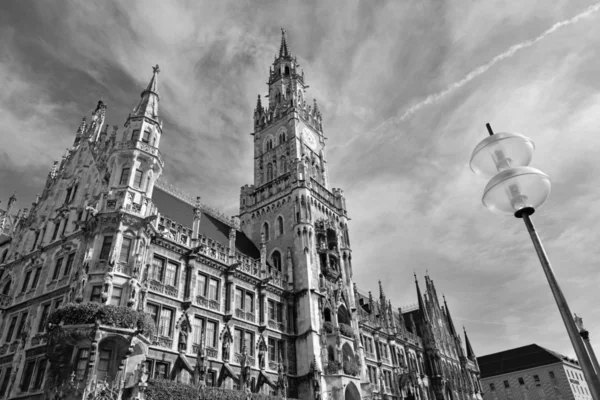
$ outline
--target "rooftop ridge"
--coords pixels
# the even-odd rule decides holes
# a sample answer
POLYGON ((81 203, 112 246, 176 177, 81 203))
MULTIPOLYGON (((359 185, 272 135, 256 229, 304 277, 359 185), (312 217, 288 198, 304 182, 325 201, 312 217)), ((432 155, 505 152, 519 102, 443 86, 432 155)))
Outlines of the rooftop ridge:
MULTIPOLYGON (((164 191, 191 206, 196 208, 196 200, 191 196, 182 190, 164 180, 161 176, 155 183, 155 187, 156 187, 164 191)), ((232 227, 239 231, 240 227, 239 220, 227 216, 215 208, 201 202, 199 205, 200 210, 230 227, 232 227)))
MULTIPOLYGON (((419 308, 418 303, 413 303, 407 305, 403 307, 401 307, 401 309, 403 313, 413 311, 419 308)), ((366 298, 369 298, 369 294, 363 290, 358 288, 355 290, 359 293, 358 294, 366 298)), ((379 305, 379 299, 373 298, 373 303, 379 305)), ((394 309, 394 313, 398 312, 394 309)))

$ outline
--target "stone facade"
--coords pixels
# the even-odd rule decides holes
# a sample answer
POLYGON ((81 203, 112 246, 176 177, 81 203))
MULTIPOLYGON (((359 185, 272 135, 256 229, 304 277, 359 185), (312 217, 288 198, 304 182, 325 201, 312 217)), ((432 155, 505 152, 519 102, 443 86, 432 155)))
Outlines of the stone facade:
POLYGON ((478 363, 465 332, 465 349, 445 303, 441 305, 430 277, 425 277, 426 293, 422 295, 415 275, 418 306, 395 310, 380 288, 378 299, 361 292, 353 282, 352 252, 343 190, 329 187, 321 113, 315 100, 311 106, 306 99, 308 85, 282 34, 280 52, 270 71, 268 105, 264 107, 259 96, 254 115, 254 184, 241 187, 239 219, 228 218, 159 180, 165 166, 159 148, 164 126, 158 115, 158 66, 122 132, 105 124, 106 103, 99 101, 89 124, 84 117, 71 148, 52 168, 42 193, 29 210, 15 212, 16 197, 11 199, 7 210, 0 212, 2 231, 0 243, 0 398, 55 399, 105 398, 143 398, 148 383, 157 378, 240 391, 306 399, 481 399, 478 363))
POLYGON ((592 398, 580 367, 574 361, 566 360, 558 360, 554 363, 520 370, 508 373, 481 378, 484 400, 534 400, 538 399, 557 400, 588 400, 592 398))

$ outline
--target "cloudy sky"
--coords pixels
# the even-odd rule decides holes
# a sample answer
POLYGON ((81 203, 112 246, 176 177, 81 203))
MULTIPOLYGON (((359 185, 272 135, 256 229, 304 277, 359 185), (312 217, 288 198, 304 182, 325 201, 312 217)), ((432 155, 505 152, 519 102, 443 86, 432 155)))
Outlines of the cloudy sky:
POLYGON ((160 111, 165 121, 161 150, 167 163, 166 180, 231 215, 237 212, 240 186, 252 181, 252 116, 257 94, 265 95, 269 67, 279 47, 281 26, 287 28, 289 46, 304 70, 311 97, 317 98, 323 114, 331 185, 345 190, 350 217, 355 279, 366 290, 376 291, 378 277, 384 278, 383 288, 396 307, 416 303, 413 270, 422 278, 427 269, 440 295, 445 293, 456 324, 466 326, 478 355, 533 343, 574 355, 552 296, 522 221, 490 213, 479 202, 487 180, 473 174, 468 167, 471 150, 486 135, 485 122, 490 122, 496 131, 521 132, 534 140, 537 148, 532 165, 551 175, 554 189, 547 203, 533 217, 572 310, 582 315, 600 354, 600 276, 597 271, 600 232, 599 137, 600 99, 600 5, 581 0, 530 1, 413 0, 393 1, 192 1, 50 2, 17 0, 0 2, 0 208, 15 189, 22 207, 27 207, 42 188, 53 160, 58 160, 72 141, 82 116, 89 117, 101 95, 108 105, 107 122, 120 128, 150 78, 152 65, 159 64, 160 111))

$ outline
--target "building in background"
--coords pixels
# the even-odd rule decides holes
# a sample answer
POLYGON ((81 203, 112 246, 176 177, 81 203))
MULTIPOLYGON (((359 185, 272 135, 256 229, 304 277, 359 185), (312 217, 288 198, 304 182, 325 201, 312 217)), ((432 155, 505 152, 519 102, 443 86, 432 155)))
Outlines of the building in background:
POLYGON ((29 210, 15 211, 15 196, 1 215, 3 227, 0 246, 0 398, 42 399, 143 398, 157 388, 161 379, 199 386, 206 391, 228 391, 231 399, 270 395, 315 399, 369 399, 468 400, 482 399, 477 360, 465 332, 464 347, 445 300, 441 305, 433 281, 426 275, 424 295, 416 281, 417 307, 394 308, 379 286, 379 297, 360 292, 354 283, 348 218, 343 191, 330 186, 321 115, 316 101, 307 101, 307 81, 282 32, 280 48, 268 76, 268 104, 263 106, 259 95, 254 114, 254 183, 241 188, 239 218, 230 218, 158 180, 166 166, 160 151, 161 140, 173 140, 159 117, 158 66, 121 132, 105 123, 107 105, 100 100, 89 122, 84 118, 66 155, 52 167, 42 192, 29 210))
POLYGON ((529 345, 484 356, 478 358, 484 395, 484 400, 556 399, 569 400, 567 399, 587 400, 592 398, 580 367, 577 361, 550 350, 546 349, 535 344, 529 345))

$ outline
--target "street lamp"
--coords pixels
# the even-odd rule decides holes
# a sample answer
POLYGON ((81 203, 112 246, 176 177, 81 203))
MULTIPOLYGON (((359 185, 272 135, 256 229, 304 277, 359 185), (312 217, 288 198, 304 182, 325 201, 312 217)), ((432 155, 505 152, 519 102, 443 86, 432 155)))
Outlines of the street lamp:
POLYGON ((592 396, 596 400, 600 400, 600 380, 593 367, 585 347, 579 336, 579 331, 573 318, 567 302, 557 281, 547 256, 530 217, 534 213, 535 209, 543 204, 549 195, 551 184, 548 176, 535 168, 529 167, 535 147, 533 142, 528 138, 522 135, 513 133, 500 133, 494 134, 490 125, 486 124, 489 136, 478 144, 471 157, 470 166, 474 173, 489 176, 494 175, 485 188, 482 200, 484 205, 492 211, 497 213, 510 214, 523 219, 533 243, 571 341, 589 386, 592 396))

